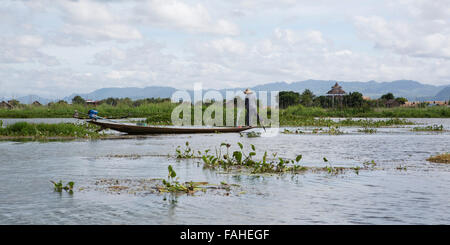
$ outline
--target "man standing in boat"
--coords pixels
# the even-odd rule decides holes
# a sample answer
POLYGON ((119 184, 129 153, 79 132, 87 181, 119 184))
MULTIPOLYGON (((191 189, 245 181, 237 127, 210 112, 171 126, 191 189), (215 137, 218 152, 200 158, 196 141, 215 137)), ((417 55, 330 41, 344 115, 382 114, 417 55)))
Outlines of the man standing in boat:
POLYGON ((257 101, 254 92, 247 88, 244 92, 245 96, 245 125, 248 126, 257 126, 257 122, 260 121, 261 125, 262 123, 261 119, 259 116, 257 112, 257 107, 256 105, 257 101))

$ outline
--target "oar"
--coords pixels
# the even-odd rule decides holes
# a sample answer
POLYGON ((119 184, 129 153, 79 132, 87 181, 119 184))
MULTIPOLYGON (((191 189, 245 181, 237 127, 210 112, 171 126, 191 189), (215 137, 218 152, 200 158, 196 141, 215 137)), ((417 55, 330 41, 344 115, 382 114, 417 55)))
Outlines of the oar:
POLYGON ((109 119, 98 116, 96 116, 96 119, 100 119, 112 122, 117 123, 121 123, 110 119, 109 119))
POLYGON ((259 115, 258 113, 257 115, 261 125, 263 128, 266 133, 266 131, 265 126, 264 126, 260 116, 259 115))

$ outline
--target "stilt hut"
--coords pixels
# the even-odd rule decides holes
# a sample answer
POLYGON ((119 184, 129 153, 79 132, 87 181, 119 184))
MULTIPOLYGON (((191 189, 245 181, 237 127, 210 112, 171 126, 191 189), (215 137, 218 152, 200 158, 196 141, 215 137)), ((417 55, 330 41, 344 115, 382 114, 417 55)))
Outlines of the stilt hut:
POLYGON ((338 83, 336 81, 336 83, 332 88, 331 90, 327 92, 327 96, 331 97, 332 105, 333 108, 336 100, 339 105, 342 106, 342 98, 346 93, 338 83))

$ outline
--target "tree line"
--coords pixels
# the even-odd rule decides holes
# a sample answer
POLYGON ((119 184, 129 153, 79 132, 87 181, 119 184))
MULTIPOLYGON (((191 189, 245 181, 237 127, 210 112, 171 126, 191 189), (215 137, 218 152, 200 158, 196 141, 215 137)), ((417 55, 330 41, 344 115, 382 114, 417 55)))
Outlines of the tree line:
MULTIPOLYGON (((155 103, 169 102, 171 98, 147 98, 143 99, 133 100, 127 97, 125 98, 117 98, 109 97, 109 98, 97 101, 95 101, 95 104, 98 105, 105 104, 113 106, 121 106, 119 105, 132 106, 137 107, 144 104, 155 103)), ((83 105, 87 103, 85 99, 84 99, 80 96, 76 95, 72 100, 72 104, 74 104, 83 105)))
POLYGON ((354 108, 369 107, 393 107, 401 105, 407 103, 407 99, 403 97, 395 97, 392 93, 388 93, 383 95, 378 99, 372 100, 365 100, 362 94, 358 92, 351 92, 347 94, 341 96, 337 96, 334 98, 330 96, 316 96, 313 92, 306 88, 302 94, 292 91, 281 91, 279 94, 279 104, 282 109, 295 105, 302 105, 308 107, 320 107, 324 108, 339 107, 350 107, 354 108))

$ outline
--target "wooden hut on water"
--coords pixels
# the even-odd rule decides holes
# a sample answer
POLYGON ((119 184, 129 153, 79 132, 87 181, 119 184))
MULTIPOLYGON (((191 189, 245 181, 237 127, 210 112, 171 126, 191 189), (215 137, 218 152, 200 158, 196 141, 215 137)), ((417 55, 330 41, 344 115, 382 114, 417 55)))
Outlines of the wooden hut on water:
POLYGON ((334 107, 335 101, 336 100, 341 106, 342 104, 342 98, 346 93, 338 83, 336 81, 336 83, 332 88, 331 90, 327 92, 327 96, 331 97, 332 99, 332 107, 334 107))

